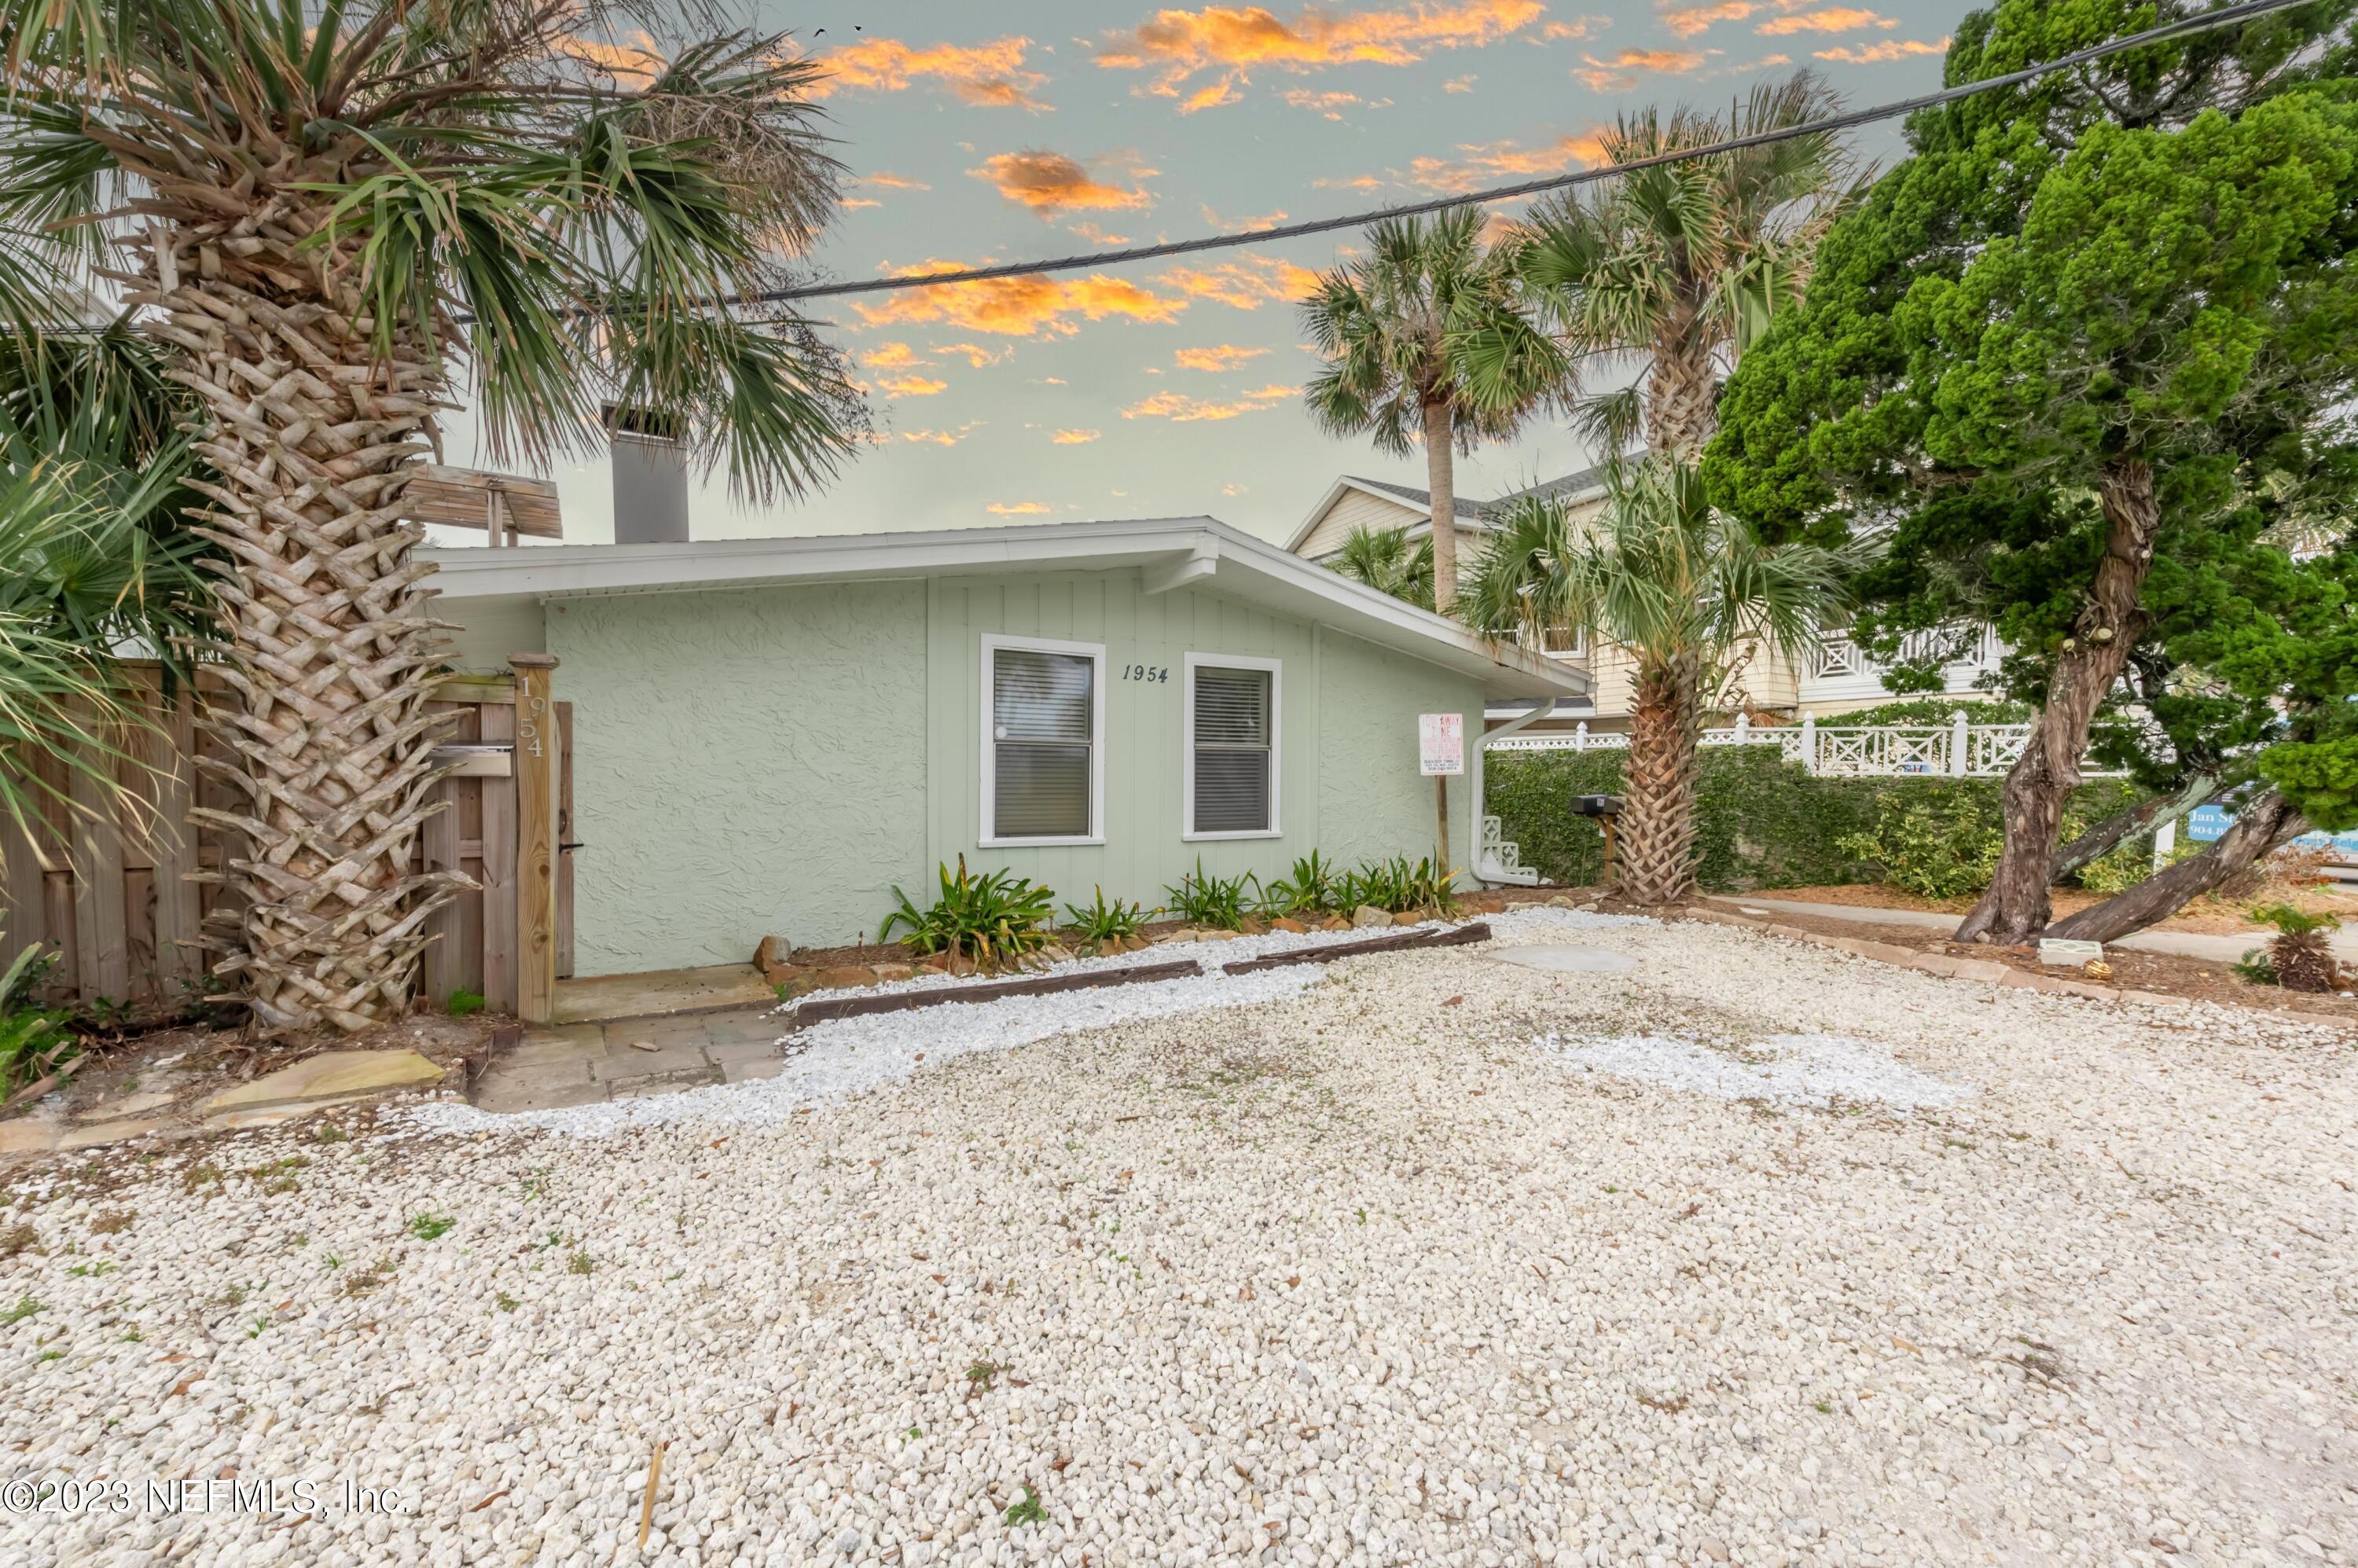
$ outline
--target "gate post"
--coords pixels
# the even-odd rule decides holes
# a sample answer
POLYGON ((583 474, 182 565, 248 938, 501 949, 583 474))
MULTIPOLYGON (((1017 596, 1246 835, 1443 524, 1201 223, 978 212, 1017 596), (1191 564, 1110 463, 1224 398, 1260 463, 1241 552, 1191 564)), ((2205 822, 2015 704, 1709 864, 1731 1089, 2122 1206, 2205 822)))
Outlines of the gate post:
POLYGON ((514 674, 515 725, 513 759, 517 804, 516 909, 517 1013, 529 1025, 553 1022, 557 958, 555 867, 554 714, 550 702, 552 674, 559 661, 546 654, 516 653, 508 661, 514 674))

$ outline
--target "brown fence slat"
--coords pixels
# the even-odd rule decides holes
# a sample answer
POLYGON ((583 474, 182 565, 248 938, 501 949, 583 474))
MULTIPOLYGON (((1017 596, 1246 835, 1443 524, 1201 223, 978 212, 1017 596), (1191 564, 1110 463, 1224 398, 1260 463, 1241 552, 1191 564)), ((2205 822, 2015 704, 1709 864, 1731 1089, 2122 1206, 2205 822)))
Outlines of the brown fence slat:
POLYGON ((574 706, 568 701, 554 702, 558 745, 557 858, 556 871, 557 924, 557 974, 559 979, 570 978, 574 971, 574 849, 573 771, 574 751, 574 706))
POLYGON ((5 907, 0 907, 0 970, 27 946, 49 939, 46 914, 47 863, 44 856, 13 817, 0 814, 0 898, 5 898, 5 907))
POLYGON ((130 989, 129 946, 125 921, 123 835, 116 819, 116 803, 101 780, 77 768, 69 786, 75 809, 72 826, 72 875, 79 983, 85 995, 127 1000, 130 989))
MULTIPOLYGON (((483 858, 481 925, 483 969, 482 992, 491 1010, 514 1013, 517 1006, 516 779, 513 777, 475 779, 481 791, 483 858)), ((516 711, 512 699, 507 705, 485 706, 481 712, 481 740, 488 743, 514 743, 516 711)))
MULTIPOLYGON (((423 956, 423 985, 427 1001, 446 1005, 450 994, 462 984, 460 954, 457 951, 462 925, 456 898, 428 915, 425 930, 432 938, 423 956)), ((423 867, 426 871, 460 871, 460 831, 456 781, 446 777, 436 784, 428 803, 442 807, 426 819, 421 828, 423 867)))
POLYGON ((150 737, 148 760, 154 768, 155 829, 150 836, 149 855, 152 871, 154 962, 163 1000, 177 1000, 183 988, 196 984, 203 968, 203 955, 197 945, 202 921, 201 887, 188 878, 198 867, 198 830, 187 817, 194 797, 194 694, 183 687, 160 715, 159 733, 150 737))
POLYGON ((1305 947, 1222 965, 1224 972, 1236 974, 1303 963, 1322 963, 1369 953, 1473 944, 1489 939, 1492 934, 1486 921, 1436 932, 1417 930, 1357 941, 1305 947))

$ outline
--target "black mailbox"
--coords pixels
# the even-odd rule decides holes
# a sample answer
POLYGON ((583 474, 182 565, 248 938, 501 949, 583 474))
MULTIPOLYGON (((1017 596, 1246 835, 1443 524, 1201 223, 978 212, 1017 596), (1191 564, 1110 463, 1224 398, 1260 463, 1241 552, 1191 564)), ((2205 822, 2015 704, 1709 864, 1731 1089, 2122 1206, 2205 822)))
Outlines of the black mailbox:
POLYGON ((1575 814, 1590 817, 1610 817, 1617 814, 1623 804, 1622 797, 1609 795, 1588 795, 1573 797, 1572 807, 1575 814))

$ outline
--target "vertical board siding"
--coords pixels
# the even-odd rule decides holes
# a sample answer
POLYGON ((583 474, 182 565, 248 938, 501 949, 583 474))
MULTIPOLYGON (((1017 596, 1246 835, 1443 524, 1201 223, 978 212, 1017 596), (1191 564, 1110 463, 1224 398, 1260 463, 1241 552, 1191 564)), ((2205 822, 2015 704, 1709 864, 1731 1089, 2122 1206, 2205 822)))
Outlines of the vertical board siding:
MULTIPOLYGON (((249 805, 237 786, 194 764, 198 757, 229 761, 218 740, 195 727, 196 693, 183 687, 167 702, 157 667, 134 663, 127 671, 156 727, 129 737, 116 773, 137 804, 125 811, 52 759, 41 760, 37 772, 57 793, 42 802, 30 837, 9 821, 0 827, 0 968, 34 942, 57 951, 44 999, 62 1002, 112 1000, 175 1008, 202 986, 208 958, 197 942, 208 915, 232 909, 230 892, 214 878, 247 850, 242 833, 189 820, 191 806, 238 813, 249 805), (66 804, 70 797, 88 808, 79 815, 66 804)), ((412 867, 452 867, 482 881, 484 801, 490 795, 492 830, 501 831, 500 799, 508 804, 506 852, 492 862, 513 866, 513 778, 445 779, 436 789, 454 806, 427 822, 412 867)), ((514 920, 485 925, 482 892, 467 892, 430 920, 440 939, 427 948, 424 969, 425 999, 439 1007, 457 988, 484 991, 484 938, 503 929, 514 951, 514 920)), ((501 682, 466 687, 468 700, 428 705, 459 716, 450 741, 496 739, 502 721, 485 727, 480 716, 492 711, 514 721, 501 682)), ((213 690, 214 676, 200 672, 199 684, 213 690)))

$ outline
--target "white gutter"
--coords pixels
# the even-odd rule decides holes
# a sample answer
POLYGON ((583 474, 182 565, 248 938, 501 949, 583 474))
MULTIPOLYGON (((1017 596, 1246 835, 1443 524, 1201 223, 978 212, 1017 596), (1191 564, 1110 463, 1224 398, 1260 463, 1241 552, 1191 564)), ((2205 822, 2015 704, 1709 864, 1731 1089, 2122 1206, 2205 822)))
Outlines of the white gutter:
POLYGON ((1479 735, 1472 752, 1470 770, 1475 839, 1472 872, 1477 880, 1495 884, 1536 885, 1540 876, 1534 868, 1508 868, 1492 855, 1482 831, 1486 804, 1483 757, 1492 744, 1552 714, 1558 698, 1543 697, 1529 714, 1479 735))

